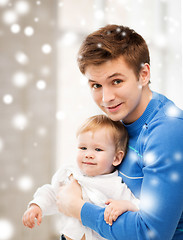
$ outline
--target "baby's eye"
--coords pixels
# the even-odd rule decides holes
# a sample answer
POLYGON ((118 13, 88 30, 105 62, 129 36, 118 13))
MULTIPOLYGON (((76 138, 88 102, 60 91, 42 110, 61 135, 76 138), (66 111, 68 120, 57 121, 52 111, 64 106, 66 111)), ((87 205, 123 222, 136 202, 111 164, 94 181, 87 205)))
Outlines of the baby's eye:
POLYGON ((87 150, 87 148, 85 147, 79 147, 79 149, 83 150, 87 150))
POLYGON ((98 148, 97 148, 94 150, 99 152, 104 150, 101 150, 103 149, 98 148))

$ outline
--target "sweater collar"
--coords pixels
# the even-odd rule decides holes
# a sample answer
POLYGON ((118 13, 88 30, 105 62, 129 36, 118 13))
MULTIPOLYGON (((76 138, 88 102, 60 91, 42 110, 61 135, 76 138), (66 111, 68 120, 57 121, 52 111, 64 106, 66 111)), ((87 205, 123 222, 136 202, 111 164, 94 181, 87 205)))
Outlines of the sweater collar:
POLYGON ((159 94, 156 94, 158 93, 152 91, 152 98, 146 108, 144 112, 139 119, 138 119, 134 122, 130 124, 125 124, 123 123, 127 130, 130 136, 131 135, 139 132, 146 123, 147 125, 147 119, 148 121, 149 117, 154 111, 157 106, 157 102, 159 98, 159 94))

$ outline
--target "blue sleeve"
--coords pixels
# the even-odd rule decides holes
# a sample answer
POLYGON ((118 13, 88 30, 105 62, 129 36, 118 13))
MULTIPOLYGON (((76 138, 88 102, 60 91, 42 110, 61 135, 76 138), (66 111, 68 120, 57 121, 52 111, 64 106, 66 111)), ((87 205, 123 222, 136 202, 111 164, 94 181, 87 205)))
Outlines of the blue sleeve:
POLYGON ((94 205, 90 203, 85 203, 81 211, 81 214, 82 224, 89 227, 100 234, 104 238, 113 240, 114 239, 119 239, 138 240, 136 239, 142 240, 147 239, 143 232, 146 228, 145 223, 142 222, 144 221, 140 221, 141 218, 138 212, 127 212, 120 216, 119 217, 116 222, 114 222, 112 226, 110 226, 104 222, 104 208, 99 207, 94 205))
MULTIPOLYGON (((113 239, 122 240, 126 239, 131 240, 146 240, 150 239, 157 240, 170 240, 172 239, 181 216, 183 208, 183 121, 175 121, 173 119, 171 124, 167 124, 159 122, 154 124, 147 132, 149 133, 140 140, 144 142, 141 148, 142 155, 143 153, 142 170, 144 177, 141 188, 140 199, 140 212, 127 212, 121 215, 112 226, 107 225, 104 220, 104 209, 93 205, 89 203, 85 203, 81 211, 81 217, 83 225, 87 226, 99 233, 99 234, 105 238, 113 240, 113 239)), ((183 239, 181 237, 175 239, 183 239)))

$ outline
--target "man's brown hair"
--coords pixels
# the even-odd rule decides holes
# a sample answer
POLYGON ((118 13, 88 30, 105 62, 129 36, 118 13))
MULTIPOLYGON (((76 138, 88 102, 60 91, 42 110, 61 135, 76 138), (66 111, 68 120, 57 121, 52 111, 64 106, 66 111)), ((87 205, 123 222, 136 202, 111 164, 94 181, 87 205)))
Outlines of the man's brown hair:
POLYGON ((150 64, 149 50, 145 41, 142 36, 137 33, 133 30, 129 28, 124 26, 114 25, 108 25, 103 27, 87 36, 83 42, 80 48, 78 55, 78 64, 81 72, 84 74, 87 66, 90 65, 99 65, 106 62, 106 61, 115 59, 121 56, 123 56, 126 62, 133 70, 138 78, 142 65, 146 63, 150 64))

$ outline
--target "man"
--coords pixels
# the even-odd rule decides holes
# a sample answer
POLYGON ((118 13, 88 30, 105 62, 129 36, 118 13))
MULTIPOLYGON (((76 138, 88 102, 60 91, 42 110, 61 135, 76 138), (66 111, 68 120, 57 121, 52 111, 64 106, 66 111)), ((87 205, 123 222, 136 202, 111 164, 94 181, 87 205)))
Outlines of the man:
POLYGON ((59 208, 63 213, 77 218, 81 220, 82 224, 93 229, 106 239, 117 239, 140 240, 151 239, 160 240, 183 240, 183 214, 182 216, 183 205, 183 112, 176 107, 174 103, 162 95, 151 91, 149 87, 150 79, 150 61, 148 48, 143 38, 133 30, 123 26, 109 25, 87 36, 82 45, 79 52, 78 62, 81 72, 87 77, 93 98, 97 105, 114 121, 121 120, 127 129, 129 134, 129 148, 126 156, 119 168, 119 174, 137 198, 141 198, 140 211, 136 212, 127 212, 118 217, 111 227, 111 221, 110 216, 104 216, 104 209, 82 200, 80 189, 75 181, 68 185, 62 188, 58 198, 58 204, 59 208))

